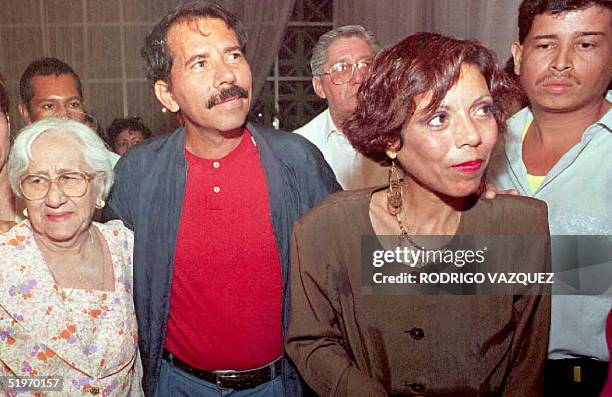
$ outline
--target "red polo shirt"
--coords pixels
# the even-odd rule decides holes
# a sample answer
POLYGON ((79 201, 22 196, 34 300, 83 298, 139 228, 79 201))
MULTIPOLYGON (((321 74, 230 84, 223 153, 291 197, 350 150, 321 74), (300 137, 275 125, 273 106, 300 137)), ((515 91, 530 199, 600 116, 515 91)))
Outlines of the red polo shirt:
POLYGON ((258 151, 250 133, 245 129, 241 142, 234 150, 222 158, 214 160, 199 158, 185 150, 188 166, 185 195, 177 237, 169 316, 165 347, 180 359, 197 368, 207 370, 241 370, 257 368, 273 361, 282 355, 281 316, 281 300, 282 294, 280 260, 273 231, 268 191, 264 171, 259 160, 258 151))

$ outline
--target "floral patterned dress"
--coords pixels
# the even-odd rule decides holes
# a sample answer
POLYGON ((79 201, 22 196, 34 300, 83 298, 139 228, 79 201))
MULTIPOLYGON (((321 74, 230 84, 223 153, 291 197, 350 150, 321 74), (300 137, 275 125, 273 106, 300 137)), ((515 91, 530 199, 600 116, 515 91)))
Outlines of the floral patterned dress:
POLYGON ((105 224, 94 223, 104 237, 111 254, 115 279, 114 291, 80 290, 64 290, 68 298, 64 299, 35 242, 29 220, 24 220, 6 233, 0 235, 0 375, 24 377, 37 376, 59 376, 63 378, 62 391, 22 391, 8 390, 0 384, 0 395, 13 396, 142 396, 141 382, 142 372, 138 351, 137 328, 132 296, 132 266, 133 234, 119 221, 112 221, 105 224))

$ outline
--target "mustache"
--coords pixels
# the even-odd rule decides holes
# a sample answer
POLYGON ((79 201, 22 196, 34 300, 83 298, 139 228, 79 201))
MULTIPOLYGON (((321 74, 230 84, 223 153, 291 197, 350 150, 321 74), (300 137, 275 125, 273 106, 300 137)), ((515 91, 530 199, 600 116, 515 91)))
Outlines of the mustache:
POLYGON ((236 85, 232 85, 232 86, 222 90, 216 95, 209 99, 206 105, 207 109, 211 109, 211 108, 228 99, 233 97, 244 98, 248 98, 248 94, 247 90, 241 87, 236 85))
POLYGON ((549 74, 540 78, 540 79, 536 80, 536 85, 539 85, 544 84, 552 80, 563 79, 569 80, 579 85, 581 84, 581 81, 575 76, 571 74, 567 73, 562 73, 560 74, 556 73, 552 73, 554 74, 549 74))

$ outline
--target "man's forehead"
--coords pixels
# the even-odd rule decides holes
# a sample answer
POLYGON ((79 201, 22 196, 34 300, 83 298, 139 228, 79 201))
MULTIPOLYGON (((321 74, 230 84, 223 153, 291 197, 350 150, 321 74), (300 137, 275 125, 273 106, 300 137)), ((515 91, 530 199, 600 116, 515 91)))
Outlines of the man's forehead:
POLYGON ((553 13, 545 13, 536 15, 531 25, 530 36, 535 31, 544 29, 548 29, 558 27, 564 27, 569 25, 573 25, 581 30, 591 30, 594 24, 599 25, 597 26, 608 30, 612 29, 612 10, 598 5, 594 5, 580 9, 553 13))
POLYGON ((339 37, 330 44, 327 49, 327 62, 333 63, 346 60, 359 60, 374 56, 373 51, 369 43, 365 38, 358 36, 349 36, 347 37, 339 37))
POLYGON ((78 86, 76 78, 70 74, 62 74, 58 75, 52 74, 50 75, 37 75, 32 78, 31 83, 35 95, 40 94, 44 94, 48 96, 59 96, 72 95, 80 98, 78 91, 78 86))
POLYGON ((192 17, 188 18, 185 18, 175 21, 168 30, 167 37, 168 44, 171 49, 181 42, 196 39, 200 37, 209 37, 213 34, 222 34, 231 32, 237 43, 238 41, 238 37, 232 28, 222 19, 214 17, 192 17))
POLYGON ((126 135, 130 137, 137 136, 142 136, 143 134, 140 130, 130 129, 129 127, 120 131, 119 135, 125 136, 126 135))

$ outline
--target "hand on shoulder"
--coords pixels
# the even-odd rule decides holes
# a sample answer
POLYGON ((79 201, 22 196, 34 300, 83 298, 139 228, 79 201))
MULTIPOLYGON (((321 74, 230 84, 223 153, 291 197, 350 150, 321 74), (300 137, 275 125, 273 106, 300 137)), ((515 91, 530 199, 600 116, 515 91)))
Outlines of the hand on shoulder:
POLYGON ((481 193, 483 198, 488 199, 493 199, 499 194, 507 194, 517 196, 521 194, 515 189, 498 190, 494 184, 489 183, 485 185, 481 185, 481 193))

